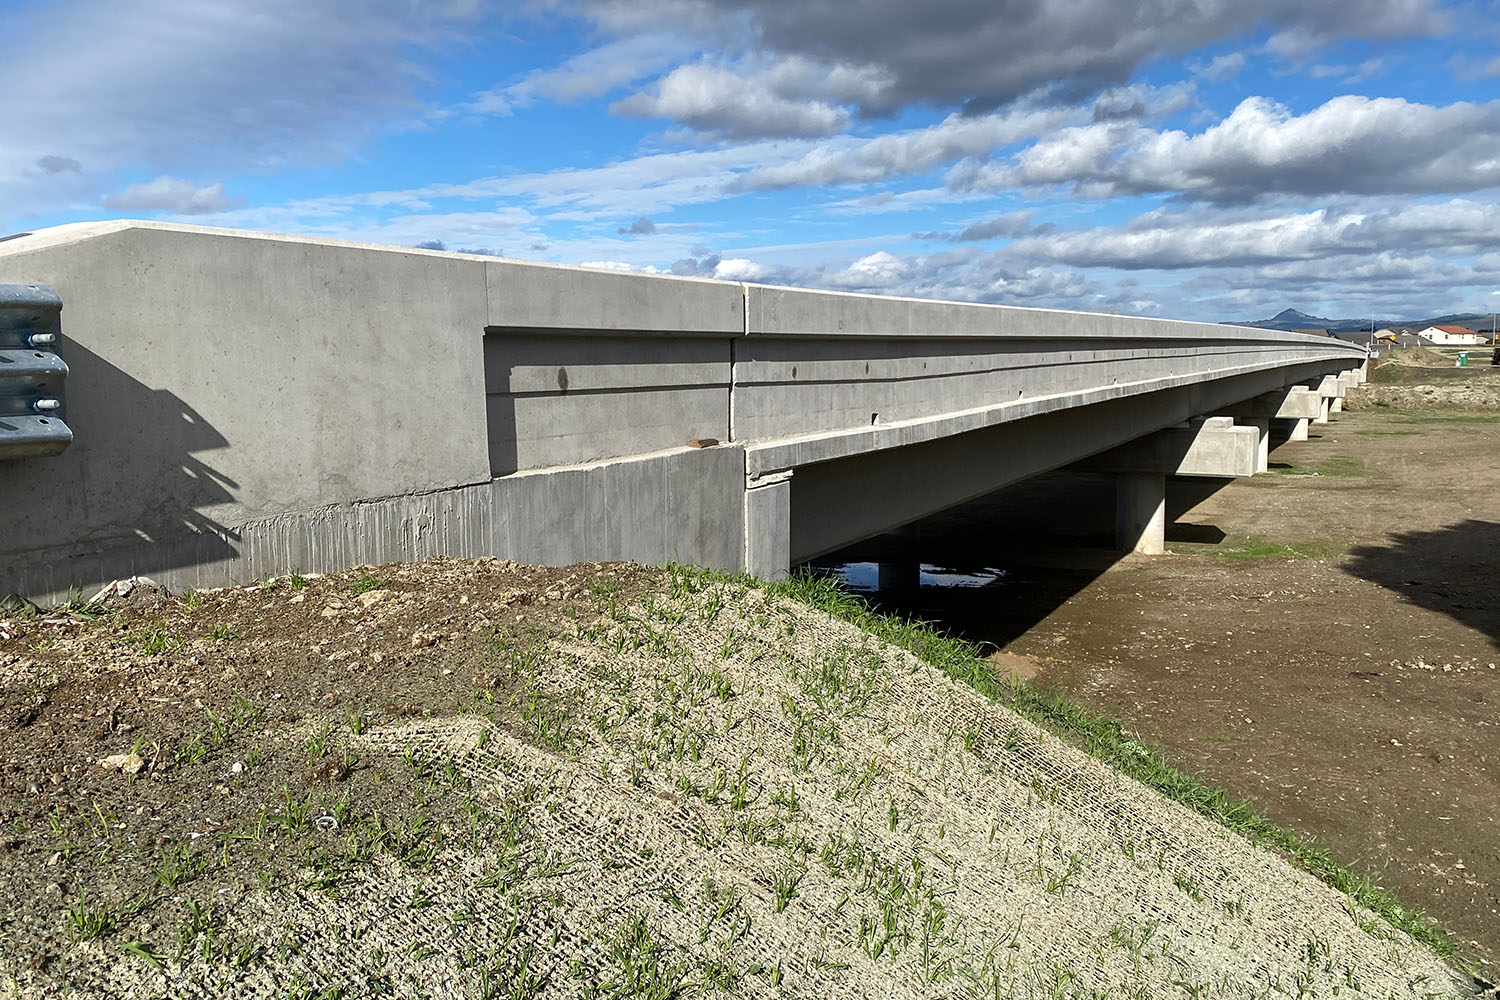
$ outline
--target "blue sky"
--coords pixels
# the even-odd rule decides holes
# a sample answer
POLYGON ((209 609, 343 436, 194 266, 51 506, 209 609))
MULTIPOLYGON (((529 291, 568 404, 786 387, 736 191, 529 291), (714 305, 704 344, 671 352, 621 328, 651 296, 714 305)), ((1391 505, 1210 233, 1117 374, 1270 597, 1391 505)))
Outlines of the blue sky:
POLYGON ((1213 320, 1262 318, 1289 306, 1320 315, 1406 317, 1500 306, 1500 2, 1144 0, 1131 6, 1108 0, 512 0, 114 0, 0 3, 0 92, 7 96, 0 170, 0 233, 101 218, 144 218, 503 254, 520 258, 918 296, 1213 320))

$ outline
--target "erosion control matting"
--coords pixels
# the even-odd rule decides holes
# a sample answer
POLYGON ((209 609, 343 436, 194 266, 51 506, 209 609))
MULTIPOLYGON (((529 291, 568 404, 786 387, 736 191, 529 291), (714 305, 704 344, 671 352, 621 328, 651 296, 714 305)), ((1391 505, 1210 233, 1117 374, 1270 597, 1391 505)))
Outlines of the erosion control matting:
POLYGON ((144 591, 97 618, 13 616, 0 625, 0 837, 0 995, 245 996, 679 996, 724 992, 756 996, 1465 996, 1466 983, 1433 954, 1322 882, 1123 776, 905 653, 786 597, 691 571, 589 566, 550 571, 490 561, 447 560, 170 599, 144 591))

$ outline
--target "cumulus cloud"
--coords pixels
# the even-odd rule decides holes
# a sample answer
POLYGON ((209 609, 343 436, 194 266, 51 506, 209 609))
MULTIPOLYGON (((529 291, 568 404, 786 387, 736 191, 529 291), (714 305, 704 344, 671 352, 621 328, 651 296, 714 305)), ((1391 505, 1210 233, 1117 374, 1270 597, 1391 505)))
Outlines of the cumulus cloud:
POLYGON ((735 139, 823 136, 841 131, 850 121, 849 113, 839 106, 822 101, 793 99, 778 93, 774 78, 744 77, 721 67, 701 63, 679 67, 658 81, 652 93, 638 93, 613 104, 612 111, 629 116, 666 118, 696 130, 735 139))
POLYGON ((151 181, 132 185, 105 198, 105 206, 111 210, 123 212, 162 212, 183 215, 215 214, 243 205, 243 199, 230 198, 225 194, 224 185, 220 183, 199 187, 188 181, 162 175, 151 181))
POLYGON ((672 264, 670 269, 671 273, 681 276, 713 276, 722 260, 720 255, 713 253, 705 248, 695 248, 696 256, 679 259, 672 264))
MULTIPOLYGON (((980 4, 959 0, 915 4, 907 0, 801 0, 639 0, 631 5, 631 26, 713 22, 714 15, 739 27, 756 51, 800 59, 881 82, 854 96, 833 84, 806 94, 814 100, 855 102, 861 114, 886 114, 916 104, 984 111, 1044 90, 1063 99, 1077 99, 1128 80, 1145 62, 1272 28, 1274 53, 1300 59, 1333 38, 1394 39, 1436 35, 1447 29, 1451 20, 1438 0, 1346 0, 1337 4, 1309 4, 1302 0, 1265 0, 1256 4, 1234 4, 1216 0, 1146 0, 1126 5, 1108 0, 1076 0, 1067 4, 1012 0, 980 4)), ((601 19, 621 6, 600 0, 589 7, 601 19)))
POLYGON ((645 216, 640 216, 627 227, 617 228, 617 234, 630 235, 648 235, 657 233, 656 224, 649 218, 645 216))
POLYGON ((1455 255, 1500 248, 1500 206, 1460 199, 1445 202, 1360 210, 1322 209, 1266 215, 1237 212, 1156 210, 1118 227, 1048 234, 1016 240, 1006 249, 1019 257, 1080 267, 1137 270, 1163 270, 1277 264, 1377 255, 1399 247, 1403 252, 1438 251, 1455 255))
POLYGON ((966 301, 1078 308, 1099 308, 1107 293, 1101 284, 1078 271, 1037 262, 1030 263, 1002 251, 984 254, 973 248, 963 248, 930 255, 900 255, 884 250, 859 258, 842 268, 814 278, 807 284, 839 290, 966 301))
POLYGON ((1075 185, 1080 193, 1098 197, 1175 191, 1188 198, 1238 202, 1280 192, 1306 195, 1404 193, 1464 193, 1500 185, 1500 101, 1478 104, 1462 102, 1438 107, 1396 99, 1343 96, 1300 116, 1264 98, 1248 98, 1227 118, 1194 136, 1178 130, 1158 131, 1130 124, 1101 123, 1065 128, 1043 138, 1007 163, 989 164, 956 173, 951 180, 956 186, 990 191, 1028 185, 1075 185))
POLYGON ((797 160, 752 169, 735 183, 743 189, 769 189, 832 184, 868 183, 898 176, 925 172, 960 158, 986 155, 998 148, 1042 135, 1067 122, 1079 120, 1085 113, 1077 109, 1050 108, 1021 110, 971 117, 956 114, 933 126, 859 140, 846 139, 817 146, 797 160))

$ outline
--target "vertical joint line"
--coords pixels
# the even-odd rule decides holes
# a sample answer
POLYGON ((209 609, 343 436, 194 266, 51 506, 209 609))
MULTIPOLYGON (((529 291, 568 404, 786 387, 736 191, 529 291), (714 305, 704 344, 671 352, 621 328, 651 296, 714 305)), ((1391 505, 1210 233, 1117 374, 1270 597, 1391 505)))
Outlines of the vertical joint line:
POLYGON ((738 440, 736 425, 736 390, 737 344, 740 337, 748 336, 750 326, 748 284, 741 282, 740 287, 742 298, 742 330, 739 337, 731 337, 729 345, 728 435, 730 443, 738 440))

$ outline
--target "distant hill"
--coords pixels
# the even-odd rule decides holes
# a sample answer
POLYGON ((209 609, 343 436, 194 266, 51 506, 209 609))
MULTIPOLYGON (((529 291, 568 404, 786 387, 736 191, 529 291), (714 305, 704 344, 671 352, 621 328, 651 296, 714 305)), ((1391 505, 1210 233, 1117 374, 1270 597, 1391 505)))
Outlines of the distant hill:
MULTIPOLYGON (((1333 319, 1311 315, 1289 307, 1269 319, 1234 322, 1235 325, 1285 331, 1301 329, 1325 329, 1335 332, 1370 330, 1371 318, 1333 319)), ((1477 331, 1489 331, 1491 324, 1491 314, 1462 313, 1415 319, 1375 319, 1376 329, 1391 327, 1405 327, 1420 329, 1434 325, 1461 325, 1477 331)))

